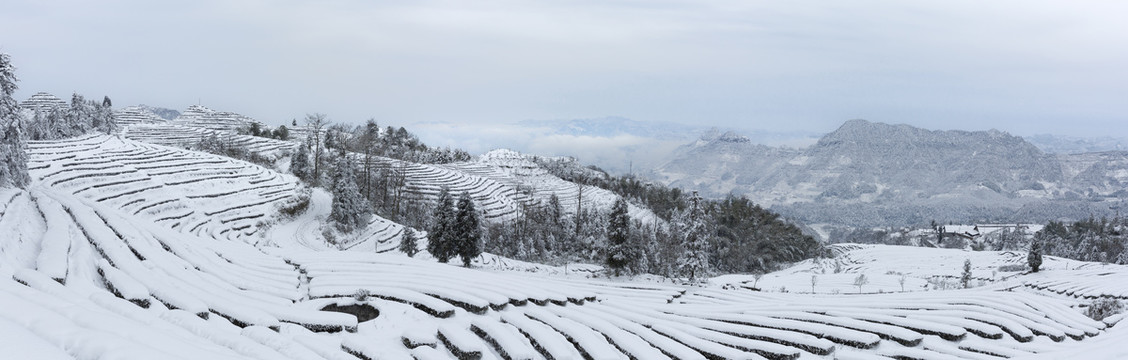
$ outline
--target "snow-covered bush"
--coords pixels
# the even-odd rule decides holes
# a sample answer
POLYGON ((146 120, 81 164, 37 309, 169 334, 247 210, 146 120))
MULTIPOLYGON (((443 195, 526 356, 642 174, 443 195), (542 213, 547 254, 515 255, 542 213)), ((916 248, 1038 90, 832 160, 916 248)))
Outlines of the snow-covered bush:
POLYGON ((370 291, 368 289, 360 288, 362 289, 357 289, 353 296, 354 299, 359 302, 367 301, 368 299, 371 295, 370 291))
POLYGON ((1109 316, 1121 313, 1124 309, 1123 303, 1116 299, 1104 298, 1099 298, 1090 303, 1086 309, 1085 315, 1095 320, 1099 321, 1109 316))
POLYGON ((308 188, 303 187, 300 191, 299 189, 297 196, 287 198, 284 203, 280 204, 278 210, 281 215, 288 218, 292 218, 302 214, 307 210, 310 204, 310 197, 311 193, 308 188))

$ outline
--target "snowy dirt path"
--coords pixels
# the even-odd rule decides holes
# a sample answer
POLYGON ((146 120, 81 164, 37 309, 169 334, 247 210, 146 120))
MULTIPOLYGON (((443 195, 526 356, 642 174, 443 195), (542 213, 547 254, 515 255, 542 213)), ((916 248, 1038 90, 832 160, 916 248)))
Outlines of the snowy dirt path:
POLYGON ((316 250, 330 249, 320 232, 322 222, 328 218, 331 209, 332 195, 323 189, 314 188, 311 194, 309 207, 305 212, 293 220, 273 226, 265 234, 266 243, 282 247, 289 247, 298 246, 316 250))

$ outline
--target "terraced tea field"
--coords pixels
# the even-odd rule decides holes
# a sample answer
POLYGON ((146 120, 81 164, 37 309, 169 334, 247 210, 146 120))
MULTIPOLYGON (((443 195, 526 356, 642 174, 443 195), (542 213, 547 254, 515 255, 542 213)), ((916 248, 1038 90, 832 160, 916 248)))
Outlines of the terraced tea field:
MULTIPOLYGON (((471 269, 408 258, 395 251, 318 251, 302 246, 276 246, 258 236, 267 224, 279 221, 274 208, 294 196, 298 186, 292 177, 240 161, 109 136, 88 137, 30 144, 33 183, 29 191, 0 190, 0 275, 0 332, 14 357, 24 352, 42 358, 446 359, 882 359, 991 359, 1056 354, 1123 337, 1119 326, 1086 318, 1078 307, 1089 297, 1122 296, 1126 271, 1118 267, 1054 269, 1037 275, 1011 275, 972 289, 859 294, 797 293, 803 283, 784 279, 792 292, 750 291, 738 276, 721 277, 704 286, 589 278, 585 272, 562 275, 536 272, 471 269)), ((929 255, 910 247, 841 247, 840 258, 849 261, 845 272, 911 270, 909 260, 884 262, 884 257, 900 257, 919 262, 959 256, 941 252, 929 255)), ((464 183, 484 193, 510 185, 477 176, 432 167, 414 176, 420 181, 464 183)), ((1006 253, 983 253, 977 261, 1007 263, 1006 253)), ((395 231, 396 224, 373 222, 382 234, 395 231)))

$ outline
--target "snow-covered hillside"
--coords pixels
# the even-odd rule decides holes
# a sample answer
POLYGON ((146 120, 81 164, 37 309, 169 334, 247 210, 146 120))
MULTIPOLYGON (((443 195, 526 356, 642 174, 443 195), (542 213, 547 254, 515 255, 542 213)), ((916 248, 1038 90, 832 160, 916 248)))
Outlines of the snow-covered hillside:
POLYGON ((698 190, 707 195, 720 197, 732 193, 743 195, 784 215, 809 223, 829 223, 842 226, 866 227, 920 225, 932 220, 946 222, 1044 222, 1061 218, 1082 219, 1092 214, 1114 216, 1111 208, 1124 207, 1126 177, 1128 173, 1128 153, 1121 151, 1081 154, 1048 154, 1023 139, 1000 131, 943 131, 851 119, 810 147, 800 149, 764 146, 733 133, 709 137, 681 147, 669 161, 651 172, 651 178, 669 185, 698 190))
MULTIPOLYGON (((7 235, 0 248, 0 329, 14 356, 41 358, 100 358, 417 359, 446 358, 483 359, 635 359, 960 358, 992 358, 1037 355, 1051 357, 1124 336, 1118 327, 1085 318, 1076 306, 1085 303, 1079 296, 1122 296, 1123 268, 1047 261, 1048 271, 964 290, 852 295, 799 293, 802 285, 788 283, 789 293, 747 290, 738 277, 721 277, 703 287, 588 278, 584 273, 568 275, 466 269, 391 253, 322 251, 270 241, 252 245, 241 218, 267 212, 268 204, 240 203, 246 199, 273 199, 268 195, 217 194, 211 191, 263 184, 294 192, 287 177, 236 160, 214 166, 232 168, 229 175, 191 169, 191 163, 216 160, 205 155, 105 136, 32 143, 33 182, 28 191, 0 190, 0 233, 7 235), (1067 289, 1051 278, 1090 277, 1099 268, 1104 279, 1067 289), (191 213, 182 220, 166 220, 182 201, 191 213), (224 211, 207 217, 194 217, 196 213, 224 211)), ((838 249, 847 274, 862 271, 898 271, 924 277, 929 271, 909 268, 942 258, 955 263, 970 254, 931 249, 852 246, 838 249)), ((972 261, 983 266, 1013 262, 1007 254, 977 253, 972 261)), ((297 236, 275 231, 270 237, 297 236)), ((787 277, 787 271, 765 277, 787 277)), ((1116 347, 1103 354, 1117 356, 1116 347)))
MULTIPOLYGON (((487 221, 501 222, 517 217, 522 207, 546 203, 552 195, 556 195, 565 213, 573 213, 579 208, 608 212, 619 195, 593 186, 582 186, 553 176, 520 154, 503 149, 483 155, 475 161, 441 165, 422 164, 377 156, 372 158, 373 166, 395 176, 402 177, 404 196, 412 200, 433 202, 444 187, 454 194, 469 193, 487 221)), ((125 137, 139 141, 170 146, 191 147, 205 137, 216 136, 226 143, 245 148, 272 160, 285 156, 297 146, 296 142, 236 134, 228 130, 248 125, 241 116, 230 117, 214 112, 207 116, 195 114, 204 112, 204 107, 193 111, 186 111, 182 117, 211 119, 206 122, 181 122, 131 125, 123 131, 125 137)), ((653 223, 657 217, 647 209, 630 204, 631 218, 647 224, 653 223)), ((353 153, 351 157, 358 163, 362 161, 362 155, 353 153)), ((301 127, 294 133, 306 133, 301 127)))
MULTIPOLYGON (((208 135, 282 158, 294 143, 232 134, 224 130, 155 122, 129 125, 121 136, 101 135, 29 143, 31 185, 25 190, 0 188, 0 338, 17 358, 102 359, 251 358, 266 359, 744 359, 999 358, 1037 356, 1052 358, 1127 339, 1118 315, 1096 322, 1082 313, 1091 298, 1128 298, 1128 269, 1047 257, 1043 273, 1020 274, 1024 254, 881 246, 837 245, 834 258, 808 261, 758 279, 750 275, 724 275, 697 286, 651 278, 598 278, 595 266, 556 267, 519 262, 483 253, 470 269, 438 263, 425 254, 412 259, 395 250, 404 227, 376 216, 342 252, 319 237, 332 199, 323 189, 306 190, 295 178, 255 164, 159 144, 183 146, 208 135), (972 262, 972 289, 953 289, 965 260, 972 262), (308 210, 292 219, 278 212, 309 197, 308 210), (855 280, 864 273, 872 280, 854 289, 855 280)), ((567 206, 602 206, 616 195, 559 180, 519 154, 499 150, 467 164, 423 165, 382 158, 378 161, 403 173, 410 193, 424 200, 443 187, 471 193, 491 221, 507 222, 520 207, 555 195, 567 206)), ((635 218, 653 219, 647 209, 631 209, 635 218)), ((1114 348, 1096 355, 1115 358, 1127 351, 1114 348)))

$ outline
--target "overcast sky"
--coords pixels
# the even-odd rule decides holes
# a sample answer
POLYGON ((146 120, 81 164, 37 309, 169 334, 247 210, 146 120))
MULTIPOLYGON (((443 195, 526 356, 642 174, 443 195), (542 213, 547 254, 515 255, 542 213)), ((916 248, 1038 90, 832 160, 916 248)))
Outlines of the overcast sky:
POLYGON ((19 99, 44 90, 66 98, 74 91, 97 98, 108 94, 118 106, 142 103, 179 109, 198 102, 214 109, 239 112, 275 125, 316 111, 338 122, 360 122, 373 116, 382 124, 447 123, 465 125, 510 123, 527 119, 561 119, 618 116, 639 120, 779 131, 830 131, 852 117, 938 129, 998 129, 1021 135, 1048 133, 1087 136, 1128 136, 1128 1, 1121 1, 733 1, 671 0, 647 1, 235 1, 78 1, 6 0, 0 13, 0 51, 11 54, 20 79, 19 99))

